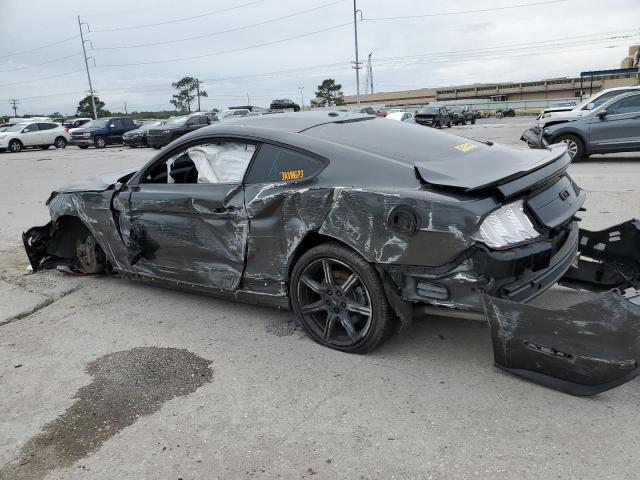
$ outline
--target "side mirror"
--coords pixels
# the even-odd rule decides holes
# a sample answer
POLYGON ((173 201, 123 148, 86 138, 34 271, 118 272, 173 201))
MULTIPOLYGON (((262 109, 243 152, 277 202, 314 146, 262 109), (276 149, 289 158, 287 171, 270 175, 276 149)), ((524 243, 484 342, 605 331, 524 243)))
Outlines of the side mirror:
POLYGON ((585 109, 588 110, 593 110, 591 109, 595 108, 595 104, 594 103, 590 103, 586 105, 585 109))
POLYGON ((601 119, 605 117, 607 115, 607 111, 608 110, 604 109, 600 111, 596 114, 597 117, 601 119))

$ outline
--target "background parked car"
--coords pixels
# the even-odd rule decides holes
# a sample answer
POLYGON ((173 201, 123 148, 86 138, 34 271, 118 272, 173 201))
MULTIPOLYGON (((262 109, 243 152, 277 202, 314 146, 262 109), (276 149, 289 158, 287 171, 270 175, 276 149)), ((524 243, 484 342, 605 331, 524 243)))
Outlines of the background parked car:
POLYGON ((468 107, 457 106, 447 107, 447 108, 452 118, 452 123, 455 125, 465 125, 468 123, 475 124, 475 116, 468 107))
POLYGON ((72 128, 77 128, 83 125, 84 125, 92 120, 91 118, 70 118, 70 119, 63 120, 62 125, 68 129, 68 130, 72 128))
POLYGON ((126 132, 137 128, 133 120, 127 117, 113 117, 103 119, 93 120, 78 128, 70 132, 71 136, 71 144, 83 149, 93 145, 97 148, 103 148, 110 144, 120 144, 123 142, 122 135, 126 132))
POLYGON ((276 99, 271 102, 270 107, 271 110, 282 110, 293 109, 294 113, 300 111, 300 106, 291 100, 289 99, 276 99))
POLYGON ((631 86, 627 87, 623 87, 607 89, 600 92, 587 99, 575 107, 556 107, 543 110, 537 118, 539 127, 543 124, 548 125, 558 122, 563 122, 571 118, 578 118, 599 106, 612 99, 623 94, 636 91, 640 91, 640 86, 631 86))
POLYGON ((147 132, 147 144, 152 147, 158 149, 170 143, 174 140, 185 134, 211 124, 211 117, 205 113, 195 113, 189 115, 171 118, 160 125, 149 129, 147 132))
POLYGON ((498 109, 496 112, 496 117, 498 118, 511 117, 515 117, 515 110, 512 108, 505 108, 503 109, 498 109))
POLYGON ((419 110, 414 116, 415 123, 436 128, 441 128, 446 125, 448 127, 452 127, 452 121, 448 111, 445 106, 436 106, 426 105, 419 110))
POLYGON ((635 151, 640 151, 640 91, 616 97, 590 112, 576 119, 572 119, 543 128, 537 126, 524 132, 521 139, 533 148, 544 148, 547 144, 560 143, 565 143, 571 156, 574 161, 591 154, 598 154, 635 151))
POLYGON ((148 147, 147 136, 148 130, 152 128, 163 124, 165 121, 150 121, 152 122, 143 123, 139 128, 126 132, 123 136, 123 144, 133 148, 140 146, 141 147, 148 147))
POLYGON ((43 149, 47 149, 53 145, 57 148, 65 148, 70 138, 64 127, 59 124, 51 122, 26 122, 7 127, 0 135, 0 150, 3 151, 7 149, 11 152, 18 152, 27 147, 39 147, 43 149))
POLYGON ((366 107, 357 111, 358 113, 362 113, 382 117, 386 117, 387 115, 387 111, 377 110, 371 107, 366 107))
POLYGON ((214 120, 223 120, 232 118, 236 118, 243 117, 252 112, 248 109, 240 108, 233 109, 229 109, 220 111, 215 115, 214 120))
POLYGON ((407 121, 413 118, 413 114, 412 114, 408 112, 390 112, 392 113, 387 113, 386 118, 388 119, 400 121, 407 121))

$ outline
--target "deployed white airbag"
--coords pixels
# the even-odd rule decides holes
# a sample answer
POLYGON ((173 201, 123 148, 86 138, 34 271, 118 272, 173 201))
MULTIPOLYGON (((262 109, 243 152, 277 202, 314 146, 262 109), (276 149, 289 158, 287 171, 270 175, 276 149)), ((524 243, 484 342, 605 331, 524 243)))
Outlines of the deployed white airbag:
POLYGON ((198 183, 240 183, 242 180, 248 165, 255 151, 255 145, 229 142, 217 145, 213 144, 196 146, 187 151, 189 158, 193 161, 198 173, 198 183))

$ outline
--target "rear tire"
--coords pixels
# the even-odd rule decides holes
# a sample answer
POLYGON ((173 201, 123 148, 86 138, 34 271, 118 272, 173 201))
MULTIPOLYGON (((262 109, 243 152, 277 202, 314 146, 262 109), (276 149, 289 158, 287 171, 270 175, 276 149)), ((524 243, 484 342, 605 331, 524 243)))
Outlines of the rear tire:
POLYGON ((56 149, 62 149, 66 148, 68 142, 67 141, 64 137, 57 137, 54 142, 54 145, 56 149))
POLYGON ((95 147, 101 149, 101 148, 105 148, 107 144, 106 139, 103 137, 99 136, 94 139, 94 143, 95 147))
POLYGON ((585 154, 584 144, 580 138, 574 135, 568 135, 562 135, 555 139, 555 143, 564 143, 567 145, 567 149, 571 157, 572 161, 578 161, 584 158, 585 154))
POLYGON ((302 326, 312 339, 323 346, 349 353, 365 353, 373 350, 383 343, 394 330, 395 317, 388 303, 380 277, 373 267, 355 252, 337 243, 326 243, 315 247, 304 253, 296 263, 293 269, 290 285, 290 296, 293 309, 302 326))

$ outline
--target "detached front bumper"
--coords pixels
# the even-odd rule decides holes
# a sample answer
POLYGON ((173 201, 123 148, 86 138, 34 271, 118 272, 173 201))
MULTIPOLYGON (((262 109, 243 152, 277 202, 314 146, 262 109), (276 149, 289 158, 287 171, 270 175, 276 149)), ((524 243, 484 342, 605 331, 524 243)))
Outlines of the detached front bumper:
POLYGON ((530 148, 546 148, 547 144, 543 137, 543 133, 542 129, 536 126, 527 130, 523 133, 521 137, 521 141, 525 141, 530 148))

